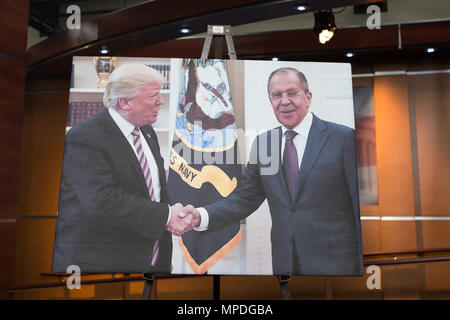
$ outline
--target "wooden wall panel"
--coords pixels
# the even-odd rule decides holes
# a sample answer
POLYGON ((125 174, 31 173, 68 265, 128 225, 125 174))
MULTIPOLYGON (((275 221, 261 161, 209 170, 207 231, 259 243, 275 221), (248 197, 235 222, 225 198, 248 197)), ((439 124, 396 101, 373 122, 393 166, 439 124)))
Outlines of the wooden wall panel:
POLYGON ((56 219, 51 218, 47 219, 43 219, 37 218, 33 219, 29 218, 18 219, 16 259, 15 278, 14 284, 17 286, 34 284, 55 282, 56 279, 51 277, 41 277, 40 274, 44 272, 51 272, 51 263, 54 238, 54 232, 56 224, 56 219))
POLYGON ((14 0, 16 1, 0 0, 0 6, 2 9, 0 12, 0 39, 3 39, 0 43, 0 50, 10 55, 14 56, 23 60, 26 54, 28 17, 28 0, 14 0))
POLYGON ((0 128, 0 148, 1 152, 0 159, 0 184, 1 188, 0 197, 0 218, 15 218, 17 214, 19 199, 19 183, 21 155, 21 143, 23 116, 24 93, 25 77, 25 68, 24 63, 19 60, 0 54, 0 111, 1 115, 0 128))
POLYGON ((411 145, 407 83, 406 75, 399 75, 397 76, 377 76, 374 80, 374 97, 376 142, 378 181, 378 194, 379 196, 378 215, 393 216, 410 216, 414 215, 414 207, 411 153, 411 145))
POLYGON ((377 289, 369 290, 367 286, 367 279, 372 274, 366 274, 366 267, 364 270, 365 272, 363 276, 359 277, 331 277, 332 293, 333 299, 362 299, 379 300, 383 299, 384 295, 383 288, 379 290, 377 289))
MULTIPOLYGON (((265 300, 269 299, 278 300, 282 298, 278 278, 274 276, 225 276, 221 278, 221 299, 226 300, 231 300, 235 299, 240 300, 246 300, 250 299, 261 300, 265 300)), ((292 299, 325 299, 325 277, 309 276, 292 276, 289 285, 292 299)))
POLYGON ((5 299, 10 297, 6 290, 13 284, 16 240, 16 219, 18 214, 20 187, 21 137, 22 132, 24 99, 25 75, 25 55, 27 39, 28 11, 28 1, 24 0, 12 1, 1 0, 0 23, 0 112, 1 116, 0 121, 0 243, 0 298, 5 299))
POLYGON ((381 252, 382 248, 381 228, 382 222, 379 220, 362 220, 361 223, 363 250, 364 253, 368 253, 381 252))
POLYGON ((198 278, 190 278, 168 279, 157 280, 157 298, 163 300, 211 300, 213 297, 213 277, 200 277, 198 278))
POLYGON ((450 262, 441 262, 437 263, 424 264, 426 280, 424 289, 431 295, 438 292, 440 293, 444 293, 447 295, 440 298, 445 299, 450 299, 450 262))
MULTIPOLYGON (((35 289, 17 291, 13 293, 14 299, 39 300, 68 300, 66 299, 75 300, 123 300, 125 297, 124 293, 127 287, 127 283, 114 283, 112 284, 84 285, 83 284, 79 290, 77 289, 70 290, 65 287, 59 287, 35 289)), ((139 299, 142 293, 142 289, 138 297, 136 296, 131 297, 131 299, 139 299)))
POLYGON ((29 290, 25 290, 14 292, 12 295, 14 300, 58 300, 67 299, 67 292, 66 294, 67 289, 60 287, 54 288, 48 288, 29 290))
POLYGON ((403 265, 401 266, 386 266, 382 268, 381 279, 381 283, 384 293, 384 299, 388 300, 409 299, 420 299, 421 287, 421 270, 418 265, 403 265))
POLYGON ((422 223, 424 246, 426 248, 450 248, 450 221, 423 221, 422 223))
MULTIPOLYGON (((221 278, 221 299, 225 300, 240 299, 281 299, 281 294, 278 281, 276 277, 270 276, 226 276, 221 278)), ((289 285, 291 287, 292 280, 289 285)))
POLYGON ((382 251, 398 251, 413 250, 417 248, 416 233, 416 221, 381 221, 381 245, 382 251))
POLYGON ((450 93, 448 89, 450 88, 450 73, 438 73, 440 74, 416 75, 408 77, 410 85, 411 96, 413 101, 409 102, 414 105, 416 112, 417 136, 419 167, 420 188, 421 214, 425 216, 450 216, 450 171, 450 93))
MULTIPOLYGON (((379 194, 379 205, 362 207, 361 215, 402 216, 414 216, 413 175, 411 149, 411 134, 408 90, 409 76, 374 76, 375 112, 377 147, 379 194)), ((65 92, 32 92, 26 96, 24 147, 22 170, 22 189, 21 214, 25 216, 50 215, 56 213, 68 96, 65 92)), ((345 278, 332 277, 334 298, 348 299, 387 299, 408 298, 415 299, 447 290, 445 282, 448 277, 445 263, 435 263, 424 266, 417 265, 382 267, 382 290, 370 291, 365 287, 366 276, 345 278)), ((448 210, 449 206, 444 196, 448 186, 433 182, 436 175, 443 174, 441 170, 436 173, 435 160, 442 165, 446 155, 437 146, 448 139, 448 126, 445 121, 449 108, 444 104, 431 108, 426 94, 416 101, 422 210, 424 214, 435 215, 436 208, 448 210)), ((51 260, 51 250, 53 245, 54 219, 27 218, 19 219, 19 240, 17 254, 18 271, 26 273, 28 278, 16 280, 26 284, 56 280, 37 276, 41 272, 48 272, 51 260), (28 269, 34 262, 38 267, 38 273, 28 269)), ((367 220, 362 222, 364 252, 371 252, 415 249, 417 245, 417 226, 416 222, 367 220)), ((221 299, 280 299, 281 295, 276 277, 236 276, 226 276, 221 279, 221 299)), ((16 293, 14 297, 47 298, 100 299, 140 299, 143 282, 120 285, 87 286, 80 292, 70 292, 66 289, 33 291, 26 293, 16 293)), ((165 280, 158 280, 158 299, 212 299, 212 277, 165 280)), ((300 277, 294 276, 289 285, 294 299, 325 299, 325 277, 300 277)), ((424 248, 450 246, 450 222, 422 222, 424 248)), ((29 91, 42 90, 60 90, 68 86, 67 80, 57 85, 50 80, 28 83, 29 91)), ((437 83, 441 88, 432 94, 440 100, 449 101, 445 91, 448 86, 446 81, 437 83)), ((397 62, 379 66, 377 70, 401 70, 405 66, 397 62)), ((414 78, 416 86, 428 88, 428 81, 414 78)))
MULTIPOLYGON (((1 263, 0 276, 0 288, 8 288, 12 285, 14 276, 15 268, 15 248, 16 226, 16 222, 11 222, 9 223, 0 223, 0 259, 1 263)), ((11 298, 5 290, 0 290, 0 300, 11 298)))
POLYGON ((23 216, 55 216, 57 212, 57 208, 61 170, 68 105, 68 92, 49 92, 47 93, 31 93, 26 95, 26 105, 24 121, 23 148, 23 155, 20 211, 23 216))

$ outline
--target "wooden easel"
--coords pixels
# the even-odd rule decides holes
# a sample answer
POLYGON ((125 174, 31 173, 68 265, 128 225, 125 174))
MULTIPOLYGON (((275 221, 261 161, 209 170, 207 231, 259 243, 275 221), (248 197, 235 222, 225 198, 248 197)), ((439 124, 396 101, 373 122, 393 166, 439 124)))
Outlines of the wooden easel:
MULTIPOLYGON (((208 55, 210 50, 212 40, 215 36, 215 59, 222 59, 222 38, 224 35, 226 42, 230 60, 236 60, 237 58, 232 38, 231 29, 231 25, 208 25, 207 32, 201 56, 201 59, 208 59, 208 55)), ((291 296, 288 284, 291 276, 278 276, 283 301, 284 300, 291 300, 291 296)), ((155 280, 154 274, 144 274, 145 283, 142 298, 144 300, 148 300, 152 292, 153 284, 155 280)), ((220 275, 213 275, 213 300, 216 301, 220 300, 220 275)))
MULTIPOLYGON (((236 59, 236 55, 232 38, 230 25, 208 25, 207 34, 201 55, 201 59, 208 59, 208 55, 213 37, 216 36, 215 47, 215 55, 217 59, 222 58, 222 39, 217 37, 225 36, 226 41, 229 55, 230 59, 234 60, 236 59)), ((151 298, 152 291, 156 291, 155 286, 156 282, 154 274, 144 274, 143 278, 145 281, 142 297, 142 300, 147 300, 151 298)), ((214 274, 213 279, 213 299, 218 301, 220 298, 220 276, 214 274)), ((156 292, 154 292, 154 296, 156 296, 156 292)))
MULTIPOLYGON (((231 29, 231 25, 208 25, 207 29, 207 33, 202 52, 201 59, 207 60, 210 49, 213 37, 215 37, 215 59, 222 59, 222 38, 224 35, 226 42, 229 56, 231 60, 236 60, 236 55, 232 38, 231 29)), ((220 275, 213 275, 213 301, 220 301, 220 275)))
POLYGON ((231 29, 231 25, 208 25, 207 29, 207 33, 204 44, 201 56, 201 59, 207 59, 213 37, 215 36, 215 59, 222 59, 222 37, 224 36, 226 41, 228 50, 228 54, 231 60, 236 60, 236 55, 232 38, 231 29))
MULTIPOLYGON (((203 48, 201 58, 203 59, 207 59, 213 37, 216 36, 215 47, 215 59, 222 59, 222 41, 221 37, 225 36, 226 41, 227 45, 228 53, 230 60, 235 60, 237 59, 235 50, 232 38, 231 29, 231 25, 208 25, 208 29, 203 48)), ((290 281, 290 276, 278 276, 283 301, 284 300, 291 300, 291 296, 288 284, 289 279, 290 281)), ((220 300, 220 275, 214 275, 213 286, 213 294, 214 300, 220 300)))
POLYGON ((152 295, 152 291, 154 291, 154 293, 153 297, 156 297, 156 285, 155 274, 144 274, 143 276, 144 282, 145 280, 142 296, 142 300, 148 300, 150 299, 152 295))

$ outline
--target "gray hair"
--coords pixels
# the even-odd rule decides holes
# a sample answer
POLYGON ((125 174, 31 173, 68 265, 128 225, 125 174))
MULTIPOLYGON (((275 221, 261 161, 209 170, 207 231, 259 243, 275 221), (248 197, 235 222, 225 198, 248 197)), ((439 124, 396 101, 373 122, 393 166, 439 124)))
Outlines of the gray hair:
POLYGON ((108 108, 116 108, 120 98, 130 99, 138 95, 141 89, 151 82, 157 82, 161 84, 164 82, 164 78, 158 71, 143 64, 124 64, 117 67, 111 74, 108 79, 103 98, 104 105, 108 108))
POLYGON ((279 73, 282 73, 287 74, 288 72, 292 72, 296 73, 301 83, 305 93, 310 91, 309 90, 309 86, 306 78, 304 74, 298 70, 294 68, 288 67, 284 67, 275 70, 270 74, 268 79, 267 88, 269 94, 270 96, 269 88, 270 82, 273 76, 279 73))

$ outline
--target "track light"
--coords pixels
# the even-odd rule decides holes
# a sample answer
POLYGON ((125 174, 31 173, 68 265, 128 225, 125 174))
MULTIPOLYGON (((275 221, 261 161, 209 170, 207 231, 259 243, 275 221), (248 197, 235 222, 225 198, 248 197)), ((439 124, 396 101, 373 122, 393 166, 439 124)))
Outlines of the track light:
POLYGON ((107 46, 103 45, 100 51, 101 54, 104 55, 108 54, 109 53, 109 49, 108 51, 107 46))
POLYGON ((319 42, 323 44, 327 42, 333 37, 336 26, 334 16, 331 11, 320 11, 314 13, 315 21, 314 27, 314 31, 319 38, 319 42))

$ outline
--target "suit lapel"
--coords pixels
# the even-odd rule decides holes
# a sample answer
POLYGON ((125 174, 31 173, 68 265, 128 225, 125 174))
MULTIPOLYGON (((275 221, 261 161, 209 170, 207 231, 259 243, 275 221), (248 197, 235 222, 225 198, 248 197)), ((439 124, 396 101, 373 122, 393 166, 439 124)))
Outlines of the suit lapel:
POLYGON ((308 137, 301 165, 298 179, 297 184, 294 201, 298 198, 305 183, 306 179, 318 157, 328 137, 325 124, 319 119, 313 115, 313 120, 311 128, 308 137))
POLYGON ((135 153, 130 144, 117 125, 111 117, 107 109, 99 112, 99 117, 101 121, 103 128, 107 130, 111 134, 111 138, 115 143, 121 154, 125 155, 133 170, 137 176, 141 186, 147 195, 148 194, 148 190, 144 176, 140 165, 135 153))

